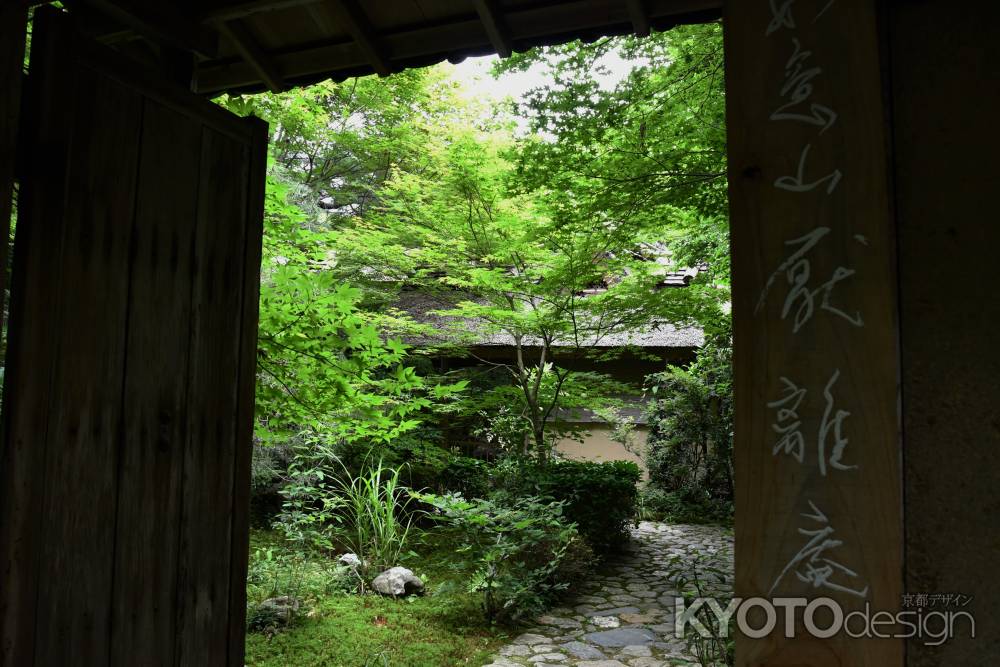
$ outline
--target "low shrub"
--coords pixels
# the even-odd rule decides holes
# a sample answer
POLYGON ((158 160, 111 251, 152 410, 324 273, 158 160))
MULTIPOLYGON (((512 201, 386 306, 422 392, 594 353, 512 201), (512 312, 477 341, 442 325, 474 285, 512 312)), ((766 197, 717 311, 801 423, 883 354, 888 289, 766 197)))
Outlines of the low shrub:
POLYGON ((499 492, 507 497, 528 496, 541 496, 563 503, 565 518, 576 525, 580 533, 597 554, 604 555, 618 550, 629 540, 629 525, 636 518, 638 497, 637 487, 641 474, 637 464, 623 461, 593 462, 560 460, 541 465, 529 461, 506 462, 498 466, 496 477, 499 492))
POLYGON ((655 520, 673 523, 702 524, 719 524, 730 525, 733 519, 734 507, 732 500, 725 498, 715 498, 703 490, 693 489, 682 489, 678 491, 667 491, 652 485, 647 485, 640 493, 640 518, 647 520, 655 520))
POLYGON ((334 563, 323 557, 312 557, 302 552, 269 546, 255 549, 250 553, 247 581, 247 626, 250 631, 273 633, 292 623, 317 600, 339 592, 345 593, 354 591, 360 582, 352 569, 334 563))
POLYGON ((456 561, 455 568, 473 566, 467 590, 482 594, 482 610, 488 621, 511 623, 544 609, 558 593, 589 569, 589 549, 581 543, 575 526, 563 517, 564 503, 535 497, 524 497, 505 504, 483 499, 466 500, 459 493, 440 496, 420 493, 419 499, 436 509, 435 517, 456 529, 462 545, 458 550, 468 557, 456 561))
POLYGON ((469 497, 485 495, 489 487, 489 465, 481 460, 456 454, 434 441, 406 434, 390 444, 373 446, 369 443, 341 443, 336 448, 336 453, 346 468, 354 475, 363 473, 372 461, 381 460, 385 466, 400 470, 401 482, 407 487, 418 490, 426 490, 440 494, 455 491, 469 497))
POLYGON ((644 499, 647 506, 656 508, 668 518, 690 522, 701 510, 707 513, 700 521, 716 521, 732 503, 734 496, 732 371, 731 350, 725 339, 704 346, 698 353, 698 360, 688 368, 672 367, 665 372, 649 376, 647 380, 654 399, 649 416, 651 427, 647 443, 646 463, 649 474, 649 492, 644 499))

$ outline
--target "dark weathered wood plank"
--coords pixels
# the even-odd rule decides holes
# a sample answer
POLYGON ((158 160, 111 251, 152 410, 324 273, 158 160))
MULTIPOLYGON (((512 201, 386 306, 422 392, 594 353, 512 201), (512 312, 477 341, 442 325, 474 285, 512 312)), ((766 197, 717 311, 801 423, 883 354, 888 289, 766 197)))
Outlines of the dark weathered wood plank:
MULTIPOLYGON (((625 5, 619 1, 576 0, 539 6, 527 5, 505 10, 503 19, 517 48, 568 41, 576 34, 593 35, 601 33, 624 34, 635 31, 625 5)), ((378 45, 388 67, 395 69, 430 65, 446 60, 491 53, 495 51, 480 20, 464 14, 423 27, 412 27, 395 32, 378 34, 378 45)), ((373 71, 370 55, 358 43, 332 39, 329 43, 309 44, 271 52, 272 59, 288 84, 318 81, 327 78, 342 80, 347 77, 367 75, 373 71)), ((227 90, 260 90, 260 77, 250 65, 242 61, 221 60, 200 63, 195 90, 201 94, 214 94, 227 90)), ((722 5, 721 0, 645 0, 651 26, 658 29, 681 22, 708 20, 715 17, 722 5)), ((333 26, 342 25, 326 4, 307 7, 316 21, 328 21, 333 35, 333 26)))
POLYGON ((511 57, 513 48, 509 33, 497 4, 494 0, 474 0, 474 5, 491 43, 499 56, 503 58, 511 57))
POLYGON ((996 185, 1000 180, 1000 136, 995 129, 1000 101, 1000 41, 996 37, 1000 5, 986 2, 969 12, 954 12, 955 6, 941 0, 918 2, 895 0, 887 4, 890 31, 895 197, 899 234, 899 263, 906 540, 905 591, 947 591, 975 597, 965 607, 950 609, 973 614, 977 636, 970 639, 967 619, 957 619, 955 636, 937 647, 915 637, 907 642, 907 667, 947 665, 988 665, 996 662, 1000 620, 991 610, 1000 595, 1000 578, 991 575, 1000 550, 996 519, 1000 501, 997 473, 1000 468, 1000 358, 996 346, 1000 301, 992 293, 997 282, 1000 227, 996 222, 996 185))
POLYGON ((217 37, 211 30, 204 28, 195 20, 181 13, 173 3, 149 3, 132 0, 79 0, 157 43, 210 58, 217 54, 217 37))
POLYGON ((249 17, 257 14, 294 8, 306 5, 314 4, 324 0, 252 0, 247 2, 234 3, 223 7, 206 11, 202 16, 202 21, 209 24, 221 21, 227 21, 249 17))
POLYGON ((132 267, 128 276, 129 309, 117 518, 113 609, 112 665, 174 665, 178 544, 181 516, 181 480, 188 429, 188 356, 195 225, 197 220, 202 127, 197 121, 147 100, 143 114, 142 156, 139 168, 132 267))
MULTIPOLYGON (((35 86, 28 91, 31 125, 23 124, 37 149, 25 163, 18 211, 22 222, 16 234, 8 350, 4 390, 3 439, 0 466, 0 566, 4 584, 0 591, 0 664, 30 665, 33 661, 39 556, 42 543, 39 509, 42 504, 43 474, 50 403, 48 396, 55 359, 51 352, 58 336, 51 322, 53 309, 58 308, 62 264, 50 260, 62 254, 65 201, 63 196, 74 117, 71 105, 61 104, 51 90, 35 86), (46 164, 48 156, 60 156, 46 164)), ((59 57, 59 39, 40 27, 45 17, 37 17, 33 60, 35 73, 65 91, 75 91, 74 80, 67 68, 53 68, 59 57)))
POLYGON ((644 37, 650 35, 651 31, 651 26, 645 5, 644 0, 626 0, 629 13, 636 35, 644 37))
MULTIPOLYGON (((63 187, 45 194, 66 191, 62 248, 55 261, 60 266, 59 295, 28 294, 27 299, 40 299, 51 311, 48 323, 57 336, 45 353, 55 357, 48 397, 50 404, 46 427, 45 466, 28 474, 44 476, 44 501, 39 505, 43 535, 38 554, 39 574, 34 664, 105 664, 109 654, 109 603, 114 553, 114 510, 117 491, 114 470, 117 461, 127 295, 127 271, 133 209, 133 187, 138 149, 140 96, 83 67, 68 67, 69 55, 64 53, 56 66, 67 67, 77 84, 72 103, 76 126, 68 158, 69 166, 63 187)), ((23 222, 30 226, 48 226, 54 219, 29 217, 23 222)), ((50 269, 50 265, 36 266, 27 279, 32 280, 50 269)), ((63 89, 54 93, 61 104, 67 104, 63 89)), ((48 163, 60 160, 50 153, 48 163)))
POLYGON ((215 24, 220 33, 227 37, 246 62, 255 70, 271 91, 276 93, 281 92, 284 88, 281 75, 270 56, 263 51, 246 26, 240 19, 229 21, 221 21, 215 24))
POLYGON ((388 76, 391 72, 391 65, 383 47, 364 11, 363 7, 354 0, 326 0, 323 4, 311 5, 306 8, 310 15, 319 23, 329 25, 331 33, 334 25, 346 30, 354 40, 365 59, 375 72, 381 76, 388 76))
POLYGON ((0 593, 0 664, 83 664, 150 665, 243 663, 250 440, 252 424, 258 278, 267 132, 264 123, 240 119, 142 73, 72 33, 62 14, 44 11, 36 33, 31 142, 17 246, 8 394, 0 475, 0 549, 4 578, 0 593))
POLYGON ((218 105, 190 93, 188 87, 155 75, 151 70, 76 32, 67 30, 64 38, 72 44, 70 48, 76 60, 85 61, 105 75, 142 92, 144 96, 164 106, 186 115, 199 118, 204 123, 239 140, 249 141, 248 129, 241 119, 218 105))
POLYGON ((237 409, 244 256, 249 160, 249 147, 206 129, 202 145, 198 223, 191 315, 187 442, 185 451, 178 578, 178 664, 225 665, 228 651, 229 585, 232 524, 231 512, 236 454, 237 409))
POLYGON ((0 331, 3 327, 4 318, 5 293, 7 280, 9 226, 11 217, 16 153, 23 77, 22 72, 26 34, 27 16, 26 7, 17 3, 0 4, 0 90, 6 91, 0 99, 0 331))
POLYGON ((124 317, 124 292, 120 281, 110 280, 108 270, 125 263, 137 134, 126 112, 139 104, 136 96, 67 65, 66 40, 49 12, 36 15, 33 68, 37 78, 30 94, 31 123, 24 124, 33 148, 25 165, 18 232, 5 412, 6 426, 0 488, 0 548, 4 561, 1 663, 30 665, 35 658, 63 665, 76 660, 107 659, 106 587, 111 572, 106 567, 111 544, 98 529, 88 530, 88 517, 113 505, 113 485, 92 475, 96 462, 107 456, 112 462, 121 383, 114 380, 121 362, 114 337, 78 331, 96 318, 107 320, 112 327, 124 317), (73 131, 90 124, 97 114, 83 109, 98 94, 117 105, 108 118, 116 124, 86 133, 73 131), (68 279, 85 291, 79 299, 70 299, 61 286, 68 279), (67 355, 64 363, 54 351, 67 355))
POLYGON ((246 584, 249 544, 249 514, 250 476, 255 398, 260 276, 267 160, 268 128, 266 123, 257 119, 247 119, 254 138, 249 147, 249 172, 242 271, 242 299, 240 321, 239 356, 235 455, 233 463, 232 531, 230 567, 229 640, 229 654, 226 664, 230 667, 241 667, 244 663, 244 648, 246 609, 246 584))
MULTIPOLYGON (((725 11, 735 341, 736 459, 736 594, 740 597, 832 597, 849 613, 870 603, 872 611, 899 611, 901 589, 902 543, 895 247, 889 193, 876 2, 776 3, 731 1, 725 11), (809 549, 810 539, 819 534, 843 544, 822 543, 817 552, 809 549), (826 580, 820 569, 832 562, 837 564, 826 580)), ((814 666, 897 667, 903 663, 902 640, 852 639, 843 633, 828 639, 811 638, 801 626, 801 609, 796 637, 785 640, 782 623, 764 639, 737 638, 737 665, 806 664, 814 666)))

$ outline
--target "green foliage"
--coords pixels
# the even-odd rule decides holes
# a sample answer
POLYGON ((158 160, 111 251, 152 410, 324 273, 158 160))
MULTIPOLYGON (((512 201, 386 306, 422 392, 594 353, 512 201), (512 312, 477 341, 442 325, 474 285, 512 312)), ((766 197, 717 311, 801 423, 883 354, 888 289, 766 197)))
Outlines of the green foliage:
MULTIPOLYGON (((732 555, 724 550, 698 553, 694 557, 677 555, 671 557, 666 564, 666 576, 689 605, 697 598, 716 598, 730 594, 733 584, 732 555)), ((702 667, 735 666, 735 615, 730 617, 728 626, 723 627, 708 605, 704 605, 695 612, 694 617, 708 632, 709 636, 704 637, 689 625, 684 638, 688 649, 702 667)))
POLYGON ((250 555, 247 582, 247 600, 248 604, 247 623, 248 629, 255 632, 274 633, 295 622, 317 601, 332 594, 354 590, 358 584, 357 576, 347 567, 335 565, 325 559, 312 558, 304 552, 269 545, 255 549, 250 555), (287 613, 279 613, 275 606, 266 602, 276 599, 287 601, 287 613))
POLYGON ((513 622, 542 609, 571 582, 560 577, 579 573, 584 566, 581 562, 587 559, 587 550, 580 547, 575 525, 565 522, 562 513, 564 503, 529 496, 515 499, 503 504, 483 499, 465 500, 459 493, 440 496, 421 494, 419 498, 437 510, 436 517, 457 529, 463 542, 458 552, 466 555, 474 565, 467 590, 482 594, 482 611, 490 622, 513 622), (571 552, 574 563, 563 563, 571 552))
POLYGON ((707 272, 685 298, 707 300, 701 312, 703 324, 724 315, 709 305, 729 298, 728 211, 726 192, 726 151, 722 32, 720 23, 679 27, 644 38, 607 38, 588 44, 579 42, 531 51, 497 63, 496 70, 507 71, 541 67, 548 83, 532 92, 522 111, 530 115, 535 136, 524 143, 517 162, 520 189, 527 192, 542 188, 560 193, 557 214, 566 220, 607 221, 607 232, 668 243, 673 260, 689 267, 705 262, 707 272), (629 75, 611 90, 602 87, 593 75, 609 53, 635 63, 629 75))
POLYGON ((655 401, 651 409, 646 461, 649 472, 649 483, 643 498, 648 509, 661 512, 678 521, 701 515, 704 520, 724 519, 731 514, 734 494, 733 479, 733 417, 731 349, 727 344, 712 343, 699 350, 698 360, 689 369, 675 367, 649 378, 655 401))
POLYGON ((675 491, 667 491, 648 483, 640 490, 639 505, 639 515, 642 519, 684 524, 717 524, 732 525, 734 513, 734 502, 728 498, 714 498, 703 490, 688 488, 675 491))
POLYGON ((411 498, 406 488, 400 484, 400 470, 385 467, 382 461, 366 466, 359 474, 352 474, 336 455, 330 446, 320 441, 310 441, 296 452, 289 470, 289 483, 281 490, 286 499, 277 524, 290 542, 329 553, 338 547, 355 554, 361 559, 363 574, 398 564, 411 530, 414 509, 409 508, 411 498))
POLYGON ((343 440, 389 441, 419 425, 418 413, 432 405, 432 396, 442 390, 427 387, 412 366, 407 365, 407 347, 397 340, 383 339, 377 327, 367 320, 359 306, 362 292, 340 281, 329 268, 332 232, 311 230, 304 223, 303 213, 287 202, 287 192, 280 182, 272 178, 268 196, 261 289, 257 387, 258 435, 264 442, 282 441, 306 429, 343 440))
MULTIPOLYGON (((246 635, 247 665, 254 667, 313 667, 379 665, 398 667, 425 667, 431 665, 477 665, 489 662, 488 656, 508 640, 502 629, 488 626, 479 611, 480 595, 465 591, 466 576, 452 570, 456 557, 453 542, 435 532, 413 535, 413 548, 419 555, 405 556, 403 563, 428 583, 426 595, 397 600, 374 595, 345 594, 335 589, 325 594, 323 578, 308 575, 300 589, 304 604, 291 626, 281 628, 280 632, 253 632, 246 635)), ((279 535, 254 531, 250 534, 253 550, 273 547, 275 560, 295 551, 283 545, 279 535)), ((329 559, 317 554, 308 554, 307 566, 321 571, 329 566, 329 559)), ((249 589, 252 606, 263 600, 255 586, 249 589)))
POLYGON ((622 461, 593 462, 558 460, 543 466, 527 462, 509 462, 497 467, 497 484, 503 496, 515 498, 521 495, 535 495, 555 500, 563 504, 563 512, 567 520, 574 523, 582 536, 597 554, 607 554, 618 550, 629 540, 629 525, 636 518, 638 497, 637 484, 640 478, 640 470, 634 463, 622 461))

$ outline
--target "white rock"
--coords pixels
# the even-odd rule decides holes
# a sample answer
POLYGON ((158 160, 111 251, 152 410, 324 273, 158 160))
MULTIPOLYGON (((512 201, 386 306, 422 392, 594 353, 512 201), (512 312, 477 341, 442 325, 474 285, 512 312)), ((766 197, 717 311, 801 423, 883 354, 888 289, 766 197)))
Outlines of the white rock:
POLYGON ((423 592, 424 582, 409 569, 397 566, 383 572, 373 579, 372 588, 380 594, 392 596, 415 594, 423 592))

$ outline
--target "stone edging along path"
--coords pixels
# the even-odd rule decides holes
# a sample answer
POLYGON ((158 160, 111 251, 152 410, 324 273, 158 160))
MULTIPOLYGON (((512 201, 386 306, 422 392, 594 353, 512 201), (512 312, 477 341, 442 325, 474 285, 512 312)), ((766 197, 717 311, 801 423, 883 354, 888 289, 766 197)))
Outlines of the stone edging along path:
MULTIPOLYGON (((683 641, 674 636, 674 599, 678 592, 667 571, 687 564, 694 568, 699 556, 721 550, 726 555, 721 565, 731 571, 732 532, 718 526, 673 525, 644 521, 633 532, 631 544, 625 553, 609 562, 565 604, 536 619, 535 624, 502 648, 487 667, 660 667, 697 664, 683 641)), ((730 591, 716 586, 712 594, 729 595, 730 591)))

